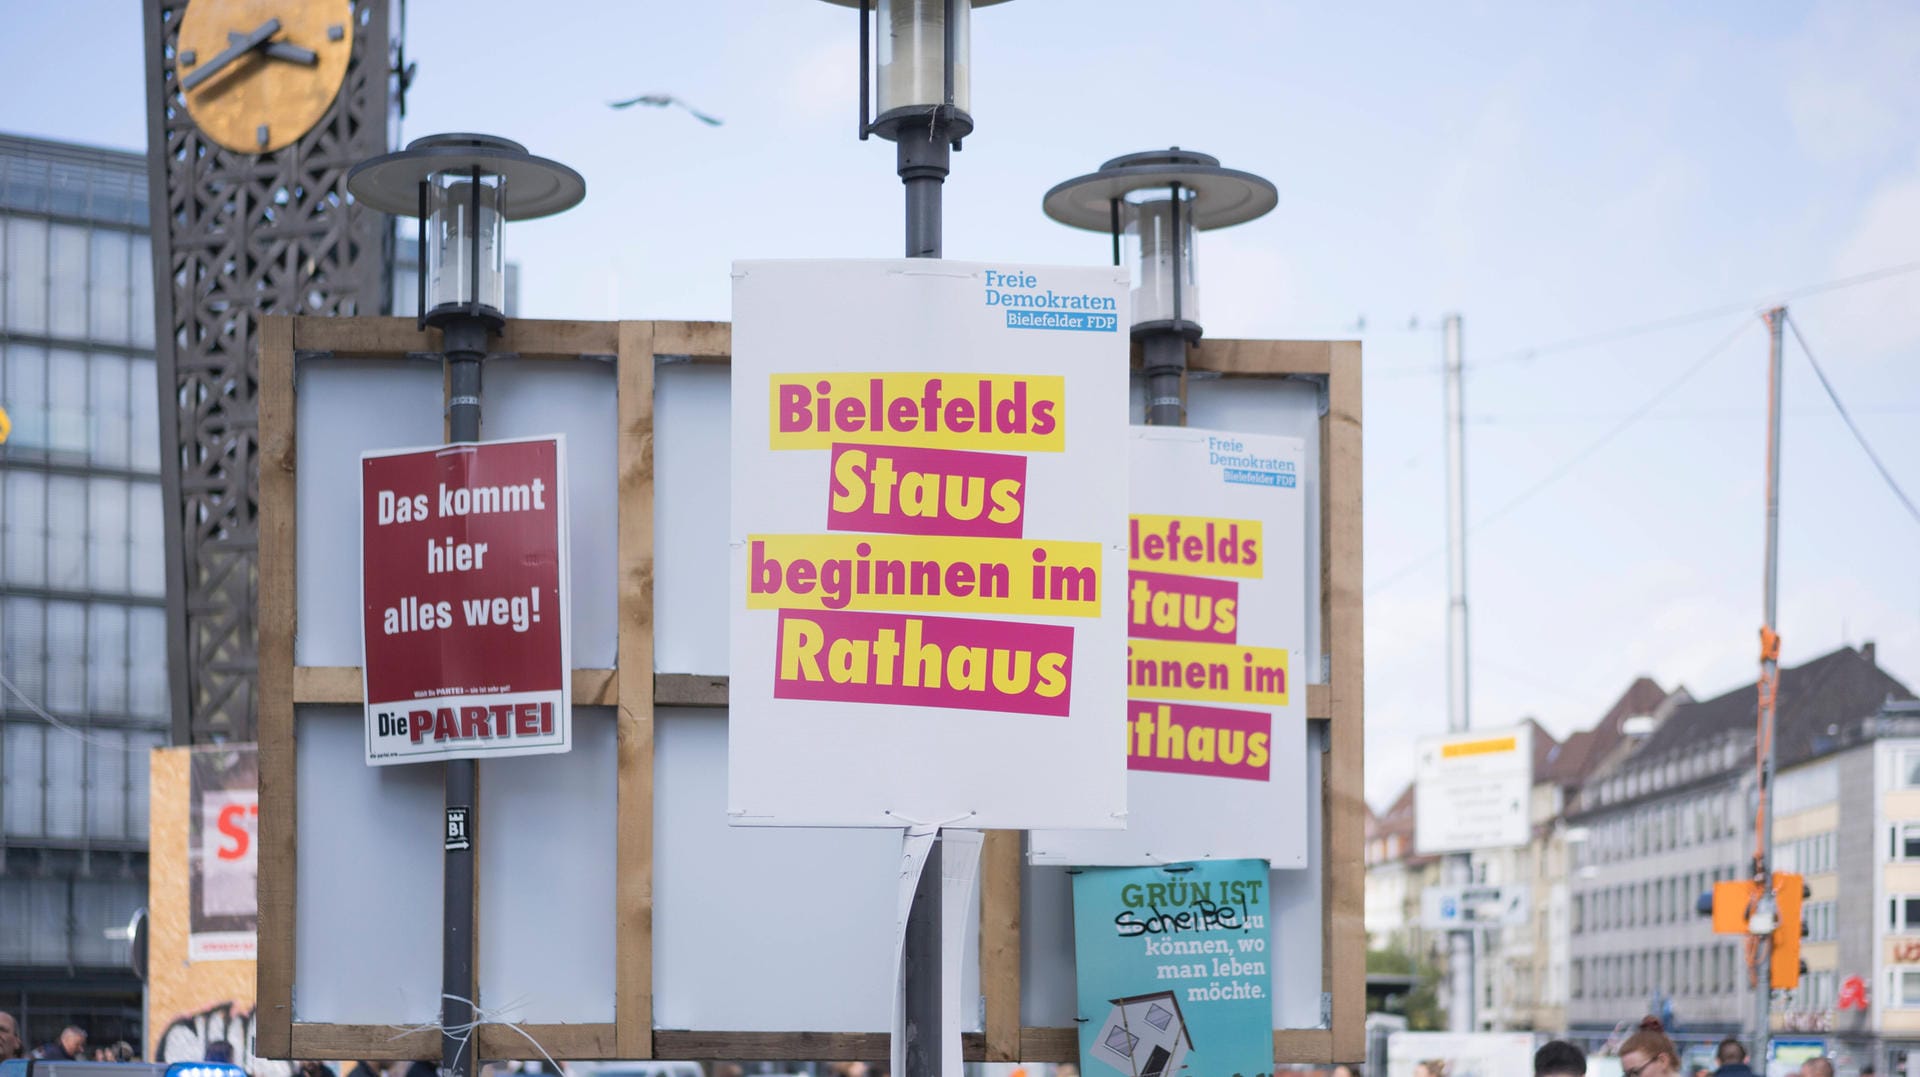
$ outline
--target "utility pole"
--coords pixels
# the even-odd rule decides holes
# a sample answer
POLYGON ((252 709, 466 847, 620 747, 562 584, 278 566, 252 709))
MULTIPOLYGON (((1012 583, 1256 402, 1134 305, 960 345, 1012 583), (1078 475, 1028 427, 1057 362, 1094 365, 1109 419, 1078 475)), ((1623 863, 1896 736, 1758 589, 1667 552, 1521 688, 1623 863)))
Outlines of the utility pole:
MULTIPOLYGON (((1758 761, 1757 798, 1758 810, 1754 878, 1759 887, 1756 911, 1764 910, 1777 922, 1772 880, 1773 828, 1772 788, 1777 756, 1775 745, 1779 642, 1776 625, 1778 584, 1778 539, 1783 341, 1786 307, 1775 307, 1766 313, 1769 335, 1766 526, 1764 581, 1764 602, 1758 708, 1758 761)), ((1765 1061, 1771 1029, 1771 937, 1759 932, 1755 937, 1755 1058, 1765 1061)))
MULTIPOLYGON (((1449 732, 1458 733, 1470 729, 1465 513, 1462 324, 1457 312, 1444 318, 1447 493, 1447 533, 1449 596, 1447 627, 1447 707, 1449 732)), ((1453 1031, 1468 1032, 1477 1030, 1477 989, 1475 939, 1471 930, 1455 930, 1449 937, 1450 1025, 1453 1031)), ((1471 853, 1462 852, 1447 855, 1444 874, 1449 884, 1461 887, 1472 883, 1471 853)))

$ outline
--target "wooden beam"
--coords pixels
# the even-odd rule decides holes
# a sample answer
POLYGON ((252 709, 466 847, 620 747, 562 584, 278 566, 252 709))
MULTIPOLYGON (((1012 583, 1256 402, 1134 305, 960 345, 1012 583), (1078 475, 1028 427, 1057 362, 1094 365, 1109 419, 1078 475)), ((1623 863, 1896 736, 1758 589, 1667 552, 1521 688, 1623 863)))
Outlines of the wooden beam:
MULTIPOLYGON (((342 356, 374 358, 396 358, 418 353, 437 352, 441 345, 438 330, 418 330, 415 319, 401 317, 307 318, 297 318, 296 349, 305 352, 327 352, 342 356)), ((617 346, 616 322, 515 319, 508 321, 504 334, 492 342, 492 351, 528 359, 573 359, 584 355, 613 356, 617 346)))
POLYGON ((687 357, 695 361, 728 361, 731 355, 731 326, 729 322, 660 321, 651 323, 653 334, 653 352, 655 356, 687 357))
MULTIPOLYGON (((1188 369, 1227 376, 1276 377, 1294 374, 1327 375, 1331 369, 1333 348, 1351 342, 1246 340, 1204 338, 1188 351, 1188 369)), ((1134 366, 1139 366, 1139 349, 1136 343, 1132 356, 1134 366)))
POLYGON ((654 700, 657 706, 705 708, 724 708, 728 706, 729 694, 729 677, 724 675, 674 674, 656 674, 654 700))
MULTIPOLYGON (((883 1062, 889 1058, 889 1036, 885 1033, 869 1033, 684 1031, 663 1029, 653 1031, 658 1057, 699 1061, 737 1061, 786 1060, 853 1061, 883 1062)), ((968 1061, 984 1061, 984 1036, 980 1033, 962 1033, 963 1058, 968 1061)))
POLYGON ((632 1059, 654 1058, 653 1026, 654 680, 654 474, 653 469, 655 332, 651 323, 622 321, 618 326, 617 383, 618 435, 618 670, 618 762, 616 934, 616 1017, 618 1057, 632 1059))
POLYGON ((980 957, 979 984, 986 1006, 984 1023, 985 1061, 994 1062, 1020 1061, 1021 953, 1021 888, 1022 832, 1014 830, 995 830, 986 833, 981 862, 980 957))
MULTIPOLYGON (((367 1025, 299 1023, 292 1025, 289 1058, 350 1059, 376 1061, 418 1060, 439 1061, 441 1054, 441 1037, 438 1029, 403 1031, 387 1025, 367 1025)), ((256 1044, 256 1057, 270 1057, 258 1053, 262 1049, 256 1044)))
POLYGON ((296 584, 295 475, 296 457, 294 384, 295 318, 267 315, 259 324, 258 459, 258 649, 259 693, 257 727, 260 802, 273 807, 259 818, 256 1052, 267 1058, 346 1056, 294 1053, 292 996, 295 956, 297 836, 293 685, 296 584))
MULTIPOLYGON (((361 704, 364 698, 361 668, 349 666, 333 667, 299 666, 293 672, 293 699, 296 704, 361 704)), ((612 669, 579 668, 572 671, 573 698, 576 705, 611 706, 617 702, 618 672, 612 669)))
POLYGON ((503 1060, 542 1060, 542 1049, 555 1060, 592 1060, 619 1058, 615 1023, 571 1024, 520 1024, 525 1036, 513 1026, 492 1023, 479 1026, 477 1058, 490 1061, 503 1060))
POLYGON ((1331 934, 1332 1052, 1329 1061, 1358 1062, 1365 1060, 1365 992, 1363 736, 1364 707, 1362 398, 1361 393, 1361 346, 1356 342, 1336 342, 1329 384, 1329 410, 1323 425, 1328 428, 1327 543, 1332 619, 1324 630, 1331 640, 1331 748, 1327 760, 1327 826, 1322 858, 1330 881, 1325 911, 1331 934))

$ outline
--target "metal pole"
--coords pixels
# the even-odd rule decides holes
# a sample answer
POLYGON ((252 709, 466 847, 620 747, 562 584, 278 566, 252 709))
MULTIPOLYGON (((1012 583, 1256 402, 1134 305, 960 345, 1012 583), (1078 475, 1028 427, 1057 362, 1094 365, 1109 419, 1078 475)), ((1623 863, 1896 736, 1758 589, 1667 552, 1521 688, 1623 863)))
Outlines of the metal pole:
POLYGON ((1451 732, 1466 731, 1470 726, 1466 537, 1465 529, 1464 430, 1462 324, 1459 314, 1449 314, 1444 319, 1447 498, 1447 539, 1449 592, 1447 648, 1448 723, 1451 732))
MULTIPOLYGON (((1468 689, 1468 624, 1466 594, 1466 566, 1462 322, 1459 314, 1449 314, 1444 318, 1447 497, 1447 534, 1449 597, 1447 621, 1447 710, 1449 731, 1457 733, 1470 729, 1470 695, 1468 689)), ((1454 1032, 1477 1031, 1476 939, 1471 931, 1453 931, 1449 938, 1451 995, 1450 1026, 1454 1032)), ((1472 885, 1471 853, 1449 854, 1444 873, 1453 886, 1472 885)))
MULTIPOLYGON (((450 823, 458 809, 465 817, 465 847, 456 849, 450 840, 444 852, 442 1048, 441 1073, 446 1077, 469 1077, 474 1071, 473 1051, 478 1042, 471 1028, 477 993, 474 965, 476 871, 473 846, 477 839, 476 764, 474 760, 450 760, 444 763, 445 803, 450 823)), ((480 439, 482 374, 489 333, 484 321, 465 317, 443 328, 443 345, 448 377, 448 443, 476 442, 480 439)))
MULTIPOLYGON (((1754 877, 1770 892, 1772 888, 1773 819, 1772 786, 1777 760, 1775 741, 1778 670, 1777 648, 1767 640, 1776 632, 1782 368, 1785 306, 1767 311, 1769 340, 1766 527, 1764 582, 1763 647, 1761 667, 1760 734, 1766 747, 1758 783, 1759 838, 1754 877)), ((1761 935, 1756 944, 1755 1055, 1764 1065, 1771 1028, 1771 938, 1761 935)))
MULTIPOLYGON (((941 841, 937 834, 930 848, 912 899, 904 942, 905 1073, 899 1077, 941 1077, 942 972, 941 841)), ((904 126, 897 141, 897 170, 905 189, 905 253, 908 258, 941 258, 943 237, 942 198, 944 181, 950 169, 952 133, 944 111, 937 111, 929 124, 904 126)))

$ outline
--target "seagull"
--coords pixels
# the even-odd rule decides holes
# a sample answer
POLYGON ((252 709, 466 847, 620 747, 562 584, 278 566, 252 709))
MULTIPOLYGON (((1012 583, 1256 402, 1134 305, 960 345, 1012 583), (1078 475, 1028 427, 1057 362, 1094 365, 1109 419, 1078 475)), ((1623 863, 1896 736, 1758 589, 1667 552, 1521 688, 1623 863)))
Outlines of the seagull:
POLYGON ((724 123, 721 119, 704 113, 694 108, 683 100, 671 94, 655 93, 638 96, 626 100, 607 103, 614 109, 625 109, 637 104, 656 107, 677 106, 683 108, 695 118, 710 126, 718 126, 724 123))

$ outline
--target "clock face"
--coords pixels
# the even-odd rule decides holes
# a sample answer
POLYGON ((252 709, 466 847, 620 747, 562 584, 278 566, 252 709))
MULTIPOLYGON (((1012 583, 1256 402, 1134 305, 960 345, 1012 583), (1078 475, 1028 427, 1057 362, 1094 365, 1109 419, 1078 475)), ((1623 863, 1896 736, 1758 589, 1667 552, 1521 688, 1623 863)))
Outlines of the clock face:
POLYGON ((199 130, 222 147, 241 153, 264 154, 291 144, 310 130, 327 112, 344 81, 352 49, 354 8, 349 0, 190 0, 177 35, 176 72, 186 106, 199 130))

